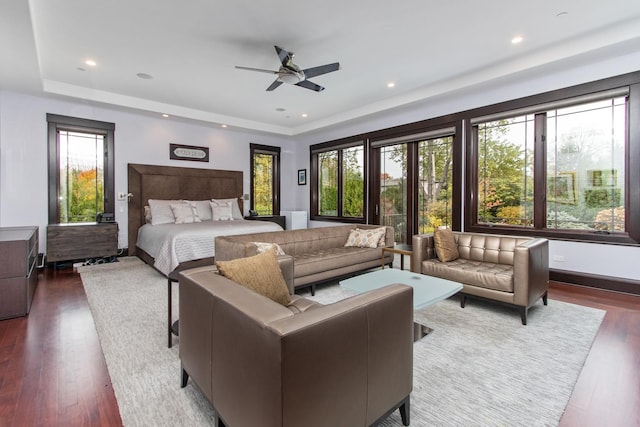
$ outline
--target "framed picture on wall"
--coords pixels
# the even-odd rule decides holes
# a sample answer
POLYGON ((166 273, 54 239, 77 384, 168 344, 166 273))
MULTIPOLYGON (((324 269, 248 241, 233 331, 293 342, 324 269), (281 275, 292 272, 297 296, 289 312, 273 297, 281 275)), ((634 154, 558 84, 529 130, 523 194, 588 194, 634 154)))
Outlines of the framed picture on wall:
POLYGON ((301 169, 299 170, 298 171, 298 185, 306 185, 306 169, 301 169))

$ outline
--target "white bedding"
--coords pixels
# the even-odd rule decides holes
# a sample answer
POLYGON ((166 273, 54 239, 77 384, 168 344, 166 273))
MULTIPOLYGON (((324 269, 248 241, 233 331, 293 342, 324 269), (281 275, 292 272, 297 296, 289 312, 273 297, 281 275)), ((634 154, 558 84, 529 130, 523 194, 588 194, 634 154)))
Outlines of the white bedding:
POLYGON ((232 221, 204 221, 199 223, 179 224, 163 224, 155 225, 145 224, 138 231, 137 247, 142 249, 154 258, 154 267, 163 273, 167 275, 181 263, 187 261, 215 256, 214 242, 215 236, 233 235, 259 232, 278 231, 283 230, 278 224, 267 221, 245 220, 234 220, 232 221))

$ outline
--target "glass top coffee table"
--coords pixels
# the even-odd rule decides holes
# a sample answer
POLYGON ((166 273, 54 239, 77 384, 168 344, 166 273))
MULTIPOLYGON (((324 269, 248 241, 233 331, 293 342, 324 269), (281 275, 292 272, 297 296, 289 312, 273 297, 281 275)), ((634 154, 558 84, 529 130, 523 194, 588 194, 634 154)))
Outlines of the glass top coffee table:
MULTIPOLYGON (((362 293, 391 284, 398 283, 407 285, 413 287, 413 301, 414 309, 420 309, 432 305, 449 297, 460 291, 463 287, 461 283, 439 278, 397 269, 385 269, 363 274, 340 281, 340 286, 358 293, 362 293)), ((418 323, 414 323, 414 341, 416 341, 431 331, 431 329, 418 323)))

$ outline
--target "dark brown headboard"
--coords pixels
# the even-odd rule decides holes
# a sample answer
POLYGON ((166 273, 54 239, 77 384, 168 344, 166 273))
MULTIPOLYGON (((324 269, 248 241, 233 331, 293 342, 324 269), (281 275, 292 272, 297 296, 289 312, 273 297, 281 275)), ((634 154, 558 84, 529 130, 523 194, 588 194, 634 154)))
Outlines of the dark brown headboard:
POLYGON ((128 255, 136 255, 136 246, 138 229, 144 224, 144 206, 148 204, 148 199, 157 199, 168 200, 172 199, 203 200, 215 198, 238 198, 240 208, 242 212, 243 176, 243 171, 232 171, 162 166, 135 164, 128 164, 128 192, 132 194, 128 204, 128 255))

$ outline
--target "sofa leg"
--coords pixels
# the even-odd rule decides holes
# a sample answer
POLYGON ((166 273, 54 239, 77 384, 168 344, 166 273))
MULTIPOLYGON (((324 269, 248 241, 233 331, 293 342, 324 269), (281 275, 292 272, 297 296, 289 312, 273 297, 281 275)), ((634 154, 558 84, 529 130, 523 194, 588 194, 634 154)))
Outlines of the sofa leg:
POLYGON ((408 396, 405 400, 404 402, 399 408, 400 413, 402 422, 404 426, 409 426, 410 424, 410 397, 408 396))
POLYGON ((466 296, 462 294, 460 294, 460 304, 461 308, 465 308, 466 302, 466 296))
POLYGON ((543 303, 545 306, 548 305, 548 292, 547 293, 546 291, 542 297, 543 303))
POLYGON ((522 307, 520 308, 521 320, 523 325, 527 325, 527 316, 528 308, 526 307, 522 307))
POLYGON ((187 387, 186 386, 188 382, 189 376, 185 369, 182 367, 182 363, 181 366, 181 388, 187 387))
POLYGON ((311 285, 311 295, 314 296, 315 296, 315 285, 311 285))

